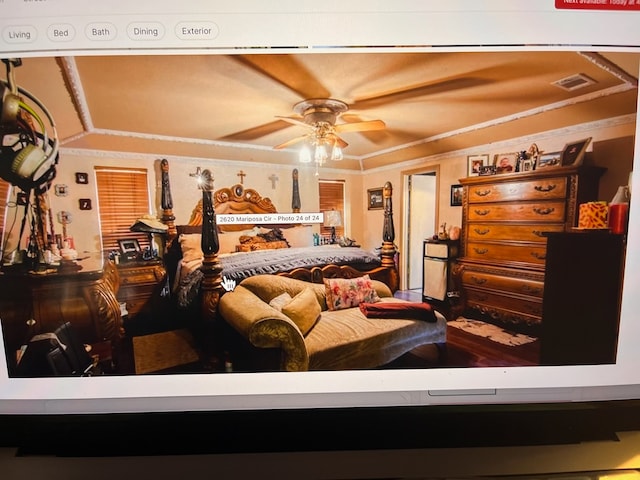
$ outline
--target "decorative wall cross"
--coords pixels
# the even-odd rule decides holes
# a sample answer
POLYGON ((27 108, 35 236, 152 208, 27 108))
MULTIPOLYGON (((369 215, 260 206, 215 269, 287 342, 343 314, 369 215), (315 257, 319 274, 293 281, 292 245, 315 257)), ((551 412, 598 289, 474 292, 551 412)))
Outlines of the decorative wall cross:
POLYGON ((240 177, 240 183, 243 184, 244 178, 247 174, 240 170, 240 172, 236 175, 240 177))
POLYGON ((272 185, 272 189, 275 189, 276 187, 276 183, 279 179, 279 177, 275 174, 273 174, 267 179, 271 180, 272 185))

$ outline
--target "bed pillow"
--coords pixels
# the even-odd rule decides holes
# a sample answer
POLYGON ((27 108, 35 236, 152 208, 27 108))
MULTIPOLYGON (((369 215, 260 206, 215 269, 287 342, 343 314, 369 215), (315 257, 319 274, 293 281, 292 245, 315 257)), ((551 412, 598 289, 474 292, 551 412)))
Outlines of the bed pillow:
POLYGON ((299 328, 303 336, 307 334, 316 323, 321 313, 321 307, 312 288, 306 287, 281 308, 282 313, 291 319, 299 328))
POLYGON ((313 247, 313 233, 312 226, 308 225, 303 225, 290 228, 285 231, 285 235, 288 242, 291 247, 313 247))
POLYGON ((202 234, 181 234, 179 237, 179 241, 182 252, 182 260, 186 262, 190 262, 194 260, 201 259, 204 257, 201 247, 201 240, 202 234))
POLYGON ((286 243, 287 247, 290 247, 281 229, 275 228, 263 233, 258 233, 257 236, 267 242, 276 242, 280 241, 286 243))
POLYGON ((219 253, 232 253, 236 251, 236 246, 239 242, 239 239, 244 236, 252 235, 256 235, 260 231, 258 226, 254 228, 240 231, 234 231, 219 233, 218 237, 219 241, 219 253))
POLYGON ((361 302, 372 303, 381 301, 368 274, 364 276, 350 279, 324 279, 326 302, 329 310, 339 310, 358 306, 361 302))

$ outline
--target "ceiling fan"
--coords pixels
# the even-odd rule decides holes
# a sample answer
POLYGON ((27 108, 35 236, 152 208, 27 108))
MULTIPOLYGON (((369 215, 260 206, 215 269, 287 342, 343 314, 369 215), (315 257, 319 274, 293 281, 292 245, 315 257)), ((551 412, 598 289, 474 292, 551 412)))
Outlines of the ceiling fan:
POLYGON ((275 116, 281 119, 293 124, 305 127, 309 130, 306 134, 299 136, 275 146, 274 149, 282 149, 302 141, 307 141, 314 146, 325 145, 342 149, 349 144, 338 135, 342 133, 381 130, 387 127, 382 120, 375 120, 344 123, 336 123, 340 115, 350 109, 346 103, 336 99, 328 98, 312 98, 300 102, 294 105, 293 109, 297 116, 275 116))

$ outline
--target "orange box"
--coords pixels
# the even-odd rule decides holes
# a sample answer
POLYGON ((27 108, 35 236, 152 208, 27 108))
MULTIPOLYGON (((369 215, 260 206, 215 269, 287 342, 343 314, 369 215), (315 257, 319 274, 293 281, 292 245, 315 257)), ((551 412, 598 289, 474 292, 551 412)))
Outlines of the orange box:
POLYGON ((607 202, 603 201, 598 201, 594 202, 589 202, 579 205, 579 217, 578 228, 589 229, 603 229, 607 228, 608 206, 607 202))

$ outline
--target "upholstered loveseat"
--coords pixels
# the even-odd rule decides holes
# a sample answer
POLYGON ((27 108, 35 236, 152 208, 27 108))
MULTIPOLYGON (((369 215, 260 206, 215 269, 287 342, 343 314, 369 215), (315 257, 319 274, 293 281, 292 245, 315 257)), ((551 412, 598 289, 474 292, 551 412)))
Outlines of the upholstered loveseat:
POLYGON ((279 370, 291 371, 365 369, 386 365, 419 345, 428 344, 444 345, 446 340, 446 319, 434 310, 430 319, 413 318, 368 318, 363 307, 367 305, 380 307, 403 302, 408 306, 421 306, 395 298, 384 283, 366 278, 366 282, 355 285, 339 284, 350 280, 331 280, 332 291, 324 284, 317 284, 275 275, 257 275, 244 280, 231 292, 225 293, 220 299, 219 314, 253 349, 275 351, 279 370), (350 293, 343 293, 342 297, 334 295, 342 287, 360 297, 361 302, 349 298, 350 293), (368 286, 375 292, 368 296, 368 286))

